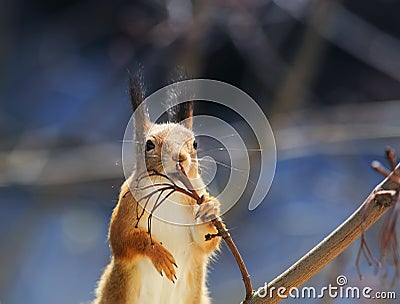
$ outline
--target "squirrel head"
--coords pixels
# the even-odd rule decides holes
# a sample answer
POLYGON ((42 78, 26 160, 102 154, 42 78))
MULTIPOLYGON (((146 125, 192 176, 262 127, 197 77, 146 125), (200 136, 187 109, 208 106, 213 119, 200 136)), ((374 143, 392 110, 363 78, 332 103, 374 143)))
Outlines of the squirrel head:
POLYGON ((147 170, 154 170, 167 174, 176 172, 180 170, 179 166, 182 166, 189 176, 196 177, 197 171, 197 143, 191 130, 177 123, 168 123, 164 124, 153 124, 150 128, 145 139, 145 161, 147 170))
POLYGON ((136 153, 137 160, 136 167, 136 171, 140 174, 141 172, 155 170, 158 172, 166 174, 177 172, 182 165, 188 177, 194 178, 198 178, 197 143, 192 129, 193 117, 193 104, 191 101, 170 107, 167 111, 169 123, 156 124, 151 122, 146 108, 143 103, 144 99, 143 81, 139 78, 130 80, 130 95, 134 113, 135 131, 136 153))

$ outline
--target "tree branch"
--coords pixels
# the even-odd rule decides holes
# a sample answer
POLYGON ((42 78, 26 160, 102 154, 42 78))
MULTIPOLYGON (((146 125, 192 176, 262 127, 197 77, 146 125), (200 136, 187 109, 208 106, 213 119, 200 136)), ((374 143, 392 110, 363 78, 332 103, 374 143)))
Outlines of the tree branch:
POLYGON ((280 275, 268 283, 267 295, 264 297, 259 297, 256 292, 250 300, 245 302, 253 304, 277 303, 281 301, 284 297, 278 297, 277 290, 282 286, 286 290, 279 294, 287 295, 291 287, 300 287, 323 268, 358 238, 367 229, 372 225, 391 207, 396 203, 400 186, 398 183, 394 182, 396 178, 395 172, 400 169, 400 163, 370 194, 362 204, 350 217, 328 236, 293 265, 280 275), (271 298, 268 292, 274 290, 271 298))

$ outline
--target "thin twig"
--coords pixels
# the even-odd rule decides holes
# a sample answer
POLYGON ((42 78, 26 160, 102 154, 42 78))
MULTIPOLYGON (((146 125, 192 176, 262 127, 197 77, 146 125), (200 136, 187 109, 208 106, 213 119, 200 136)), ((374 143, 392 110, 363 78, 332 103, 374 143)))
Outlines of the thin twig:
MULTIPOLYGON (((137 228, 140 221, 144 215, 147 206, 150 200, 155 194, 159 193, 154 205, 148 217, 147 222, 148 232, 150 236, 151 243, 153 243, 151 232, 151 224, 153 212, 171 195, 175 192, 179 192, 186 195, 193 196, 192 193, 180 187, 170 178, 166 175, 162 174, 155 170, 151 170, 150 172, 145 172, 139 175, 136 180, 137 184, 132 190, 147 190, 156 187, 156 190, 154 190, 137 200, 136 209, 136 222, 135 227, 137 228), (139 186, 140 183, 145 177, 158 176, 168 179, 169 183, 152 183, 151 185, 143 186, 139 186), (146 200, 144 205, 141 204, 143 208, 141 214, 139 215, 138 207, 140 203, 145 200, 146 200), (161 199, 162 194, 167 190, 171 190, 167 195, 167 196, 161 199)), ((123 197, 127 196, 127 192, 123 197)))
MULTIPOLYGON (((392 286, 394 286, 395 282, 399 277, 400 268, 398 254, 398 242, 397 231, 396 231, 399 208, 398 204, 390 209, 390 210, 384 221, 381 229, 380 242, 381 255, 380 262, 385 262, 388 258, 389 255, 392 259, 395 270, 392 281, 392 286)), ((386 159, 393 173, 390 177, 386 169, 380 164, 375 163, 374 169, 380 173, 387 177, 396 185, 400 185, 400 174, 398 170, 396 170, 396 156, 395 151, 390 147, 386 147, 386 159)), ((396 200, 398 200, 399 194, 397 191, 394 195, 396 195, 396 200)), ((382 278, 386 278, 387 274, 385 271, 382 278)))
POLYGON ((394 149, 392 149, 389 145, 386 149, 386 158, 390 166, 391 170, 391 171, 395 171, 396 163, 396 155, 394 149))
MULTIPOLYGON (((370 249, 370 248, 366 239, 366 235, 365 234, 366 230, 364 222, 366 217, 368 216, 364 212, 363 217, 363 221, 361 224, 362 233, 361 234, 361 240, 356 260, 356 266, 357 272, 359 276, 359 279, 362 280, 363 278, 360 267, 361 253, 362 253, 366 260, 369 266, 373 266, 372 265, 373 262, 377 267, 381 267, 381 263, 377 260, 370 249)), ((393 196, 396 192, 392 193, 389 194, 393 196)), ((382 191, 380 195, 383 195, 382 191)))
MULTIPOLYGON (((209 240, 216 236, 221 236, 227 244, 231 251, 234 256, 240 270, 245 287, 246 294, 244 302, 245 303, 250 300, 253 295, 253 290, 249 274, 242 258, 232 238, 219 217, 218 216, 211 221, 219 233, 210 235, 205 236, 206 240, 209 240)), ((202 198, 195 189, 191 183, 183 167, 179 165, 181 174, 177 174, 178 178, 192 194, 199 205, 203 202, 202 198)))

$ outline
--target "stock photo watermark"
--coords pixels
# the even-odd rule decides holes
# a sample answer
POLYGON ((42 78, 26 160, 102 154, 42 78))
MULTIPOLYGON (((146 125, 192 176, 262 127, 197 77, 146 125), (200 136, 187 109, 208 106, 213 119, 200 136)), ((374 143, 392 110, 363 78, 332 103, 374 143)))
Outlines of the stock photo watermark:
POLYGON ((339 275, 336 279, 336 284, 331 284, 318 288, 307 286, 298 288, 296 287, 281 287, 277 288, 273 287, 269 287, 267 282, 255 292, 259 298, 269 298, 278 297, 283 299, 287 298, 300 299, 309 299, 330 298, 334 299, 338 298, 345 299, 396 299, 396 291, 381 291, 383 290, 376 291, 372 288, 368 286, 364 287, 352 286, 348 285, 348 281, 347 277, 343 275, 339 275))

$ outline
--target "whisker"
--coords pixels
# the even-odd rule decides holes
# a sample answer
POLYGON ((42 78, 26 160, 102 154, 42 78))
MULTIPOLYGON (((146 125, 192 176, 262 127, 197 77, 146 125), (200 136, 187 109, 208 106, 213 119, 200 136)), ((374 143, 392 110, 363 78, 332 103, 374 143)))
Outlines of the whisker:
POLYGON ((120 140, 117 142, 124 143, 136 143, 136 144, 140 143, 140 141, 130 140, 120 140))
POLYGON ((237 168, 222 162, 214 160, 208 159, 195 159, 199 161, 204 161, 215 162, 217 164, 230 169, 235 170, 235 171, 244 173, 249 172, 249 170, 245 170, 237 168))
POLYGON ((262 152, 263 150, 264 149, 256 148, 243 149, 235 148, 230 148, 229 150, 223 147, 219 147, 221 148, 217 148, 205 150, 201 150, 201 152, 213 152, 230 151, 239 151, 256 152, 262 152))
POLYGON ((219 139, 225 139, 231 137, 240 136, 238 134, 234 133, 230 134, 229 134, 222 137, 219 137, 219 139))
MULTIPOLYGON (((237 171, 240 173, 247 173, 250 171, 248 170, 244 170, 237 168, 234 167, 224 163, 217 161, 209 159, 200 159, 202 160, 211 162, 215 161, 215 163, 227 168, 231 168, 235 171, 237 171)), ((206 165, 199 163, 198 162, 198 166, 203 170, 204 169, 209 169, 206 165)), ((252 179, 248 178, 248 180, 252 185, 256 185, 256 184, 252 179)), ((201 160, 199 159, 193 159, 196 160, 201 160)), ((212 171, 211 173, 213 173, 212 171)), ((204 170, 205 171, 207 170, 204 170)))

